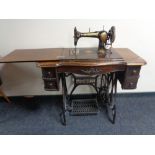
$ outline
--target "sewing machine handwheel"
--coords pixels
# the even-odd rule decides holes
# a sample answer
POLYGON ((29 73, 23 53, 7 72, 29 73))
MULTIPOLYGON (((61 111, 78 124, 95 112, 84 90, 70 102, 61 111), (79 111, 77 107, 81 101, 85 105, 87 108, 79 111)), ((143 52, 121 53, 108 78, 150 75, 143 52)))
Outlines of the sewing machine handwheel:
POLYGON ((110 39, 112 43, 115 41, 116 33, 115 32, 115 28, 116 27, 112 26, 109 32, 110 34, 110 39))
POLYGON ((74 30, 74 44, 76 47, 79 37, 80 39, 80 32, 76 30, 78 29, 75 27, 74 30))

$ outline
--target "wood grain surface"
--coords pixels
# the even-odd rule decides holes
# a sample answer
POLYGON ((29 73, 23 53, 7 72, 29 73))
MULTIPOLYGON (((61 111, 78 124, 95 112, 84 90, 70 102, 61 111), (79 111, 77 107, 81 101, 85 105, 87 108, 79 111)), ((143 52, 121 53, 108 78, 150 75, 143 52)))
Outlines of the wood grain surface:
POLYGON ((0 59, 0 63, 4 63, 23 62, 40 62, 39 64, 40 66, 45 65, 53 65, 58 66, 63 65, 67 65, 71 66, 72 65, 76 66, 81 65, 87 66, 94 65, 102 65, 116 64, 137 65, 145 65, 146 61, 136 54, 129 49, 127 48, 114 48, 110 51, 112 52, 107 52, 107 54, 105 58, 102 57, 102 55, 98 55, 97 50, 96 48, 79 48, 75 53, 75 49, 65 48, 49 48, 45 49, 18 49, 5 56, 0 59))

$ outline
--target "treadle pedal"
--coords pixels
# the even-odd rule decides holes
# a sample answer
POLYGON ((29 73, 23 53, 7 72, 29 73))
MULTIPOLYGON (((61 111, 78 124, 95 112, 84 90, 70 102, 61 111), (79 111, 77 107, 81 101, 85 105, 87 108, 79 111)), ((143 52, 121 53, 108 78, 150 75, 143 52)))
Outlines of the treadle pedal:
POLYGON ((97 100, 95 99, 73 99, 71 103, 72 110, 70 111, 70 115, 76 116, 79 115, 94 115, 98 114, 99 110, 97 100))

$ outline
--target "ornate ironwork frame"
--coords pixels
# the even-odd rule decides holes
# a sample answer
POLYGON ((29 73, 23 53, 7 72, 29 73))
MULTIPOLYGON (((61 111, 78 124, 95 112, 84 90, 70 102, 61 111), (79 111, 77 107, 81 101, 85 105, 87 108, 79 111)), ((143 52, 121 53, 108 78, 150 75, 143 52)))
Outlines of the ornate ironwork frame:
POLYGON ((71 109, 70 103, 72 95, 76 88, 80 85, 91 85, 95 89, 97 94, 97 98, 98 102, 102 102, 102 104, 104 104, 106 108, 106 111, 109 121, 114 124, 115 123, 116 113, 116 107, 114 98, 115 98, 117 91, 117 76, 115 72, 111 73, 104 74, 98 75, 97 75, 93 77, 90 76, 90 83, 88 80, 89 78, 87 77, 87 82, 84 82, 84 77, 82 77, 78 76, 78 77, 71 73, 72 74, 62 73, 61 75, 62 85, 63 103, 62 113, 60 114, 62 123, 64 125, 68 124, 67 123, 66 116, 67 114, 71 109), (72 89, 68 95, 68 92, 66 82, 66 77, 69 77, 67 76, 72 76, 74 80, 73 88, 72 89), (77 79, 79 80, 83 80, 83 82, 78 84, 77 79), (96 80, 92 82, 92 78, 96 80), (99 87, 98 85, 98 80, 100 83, 99 87), (100 76, 100 80, 99 78, 100 76))

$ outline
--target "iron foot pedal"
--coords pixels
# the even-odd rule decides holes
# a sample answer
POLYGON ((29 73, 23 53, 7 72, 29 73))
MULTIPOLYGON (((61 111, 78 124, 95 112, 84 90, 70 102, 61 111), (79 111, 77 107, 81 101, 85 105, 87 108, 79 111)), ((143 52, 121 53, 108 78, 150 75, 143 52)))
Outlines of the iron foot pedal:
POLYGON ((70 115, 74 116, 85 115, 94 115, 98 114, 99 110, 97 100, 95 99, 73 99, 71 103, 71 108, 70 115))

